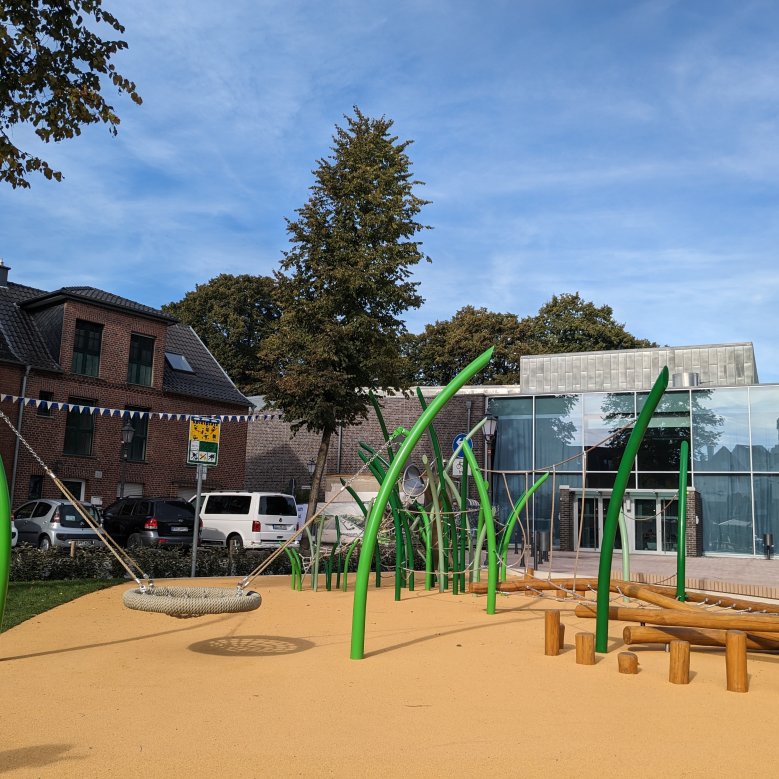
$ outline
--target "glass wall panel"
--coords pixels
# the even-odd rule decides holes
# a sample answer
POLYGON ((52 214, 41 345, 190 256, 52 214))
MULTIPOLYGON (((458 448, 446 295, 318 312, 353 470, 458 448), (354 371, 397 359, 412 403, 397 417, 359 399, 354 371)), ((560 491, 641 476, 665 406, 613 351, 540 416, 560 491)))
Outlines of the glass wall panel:
POLYGON ((749 475, 707 475, 696 476, 696 488, 700 491, 702 502, 702 517, 704 553, 720 553, 753 554, 752 502, 749 475))
POLYGON ((773 533, 775 549, 779 541, 779 476, 754 476, 756 554, 764 554, 765 550, 762 536, 766 533, 773 533))
POLYGON ((633 393, 594 393, 583 396, 583 437, 585 449, 589 450, 587 456, 587 469, 594 471, 617 471, 631 429, 623 429, 635 416, 635 397, 633 393))
POLYGON ((542 470, 557 464, 559 471, 580 471, 582 467, 582 402, 579 394, 549 397, 536 397, 535 402, 536 427, 535 432, 535 469, 542 470))
POLYGON ((531 470, 533 466, 532 458, 533 452, 533 401, 531 397, 493 400, 489 406, 489 411, 498 417, 494 465, 494 470, 531 470))
POLYGON ((752 387, 749 392, 750 404, 751 437, 752 455, 752 466, 755 471, 779 471, 779 386, 766 386, 764 387, 752 387))
POLYGON ((581 476, 567 473, 565 474, 558 474, 556 479, 550 476, 533 495, 533 521, 535 530, 549 530, 551 521, 553 507, 551 502, 554 490, 554 529, 552 542, 555 546, 559 545, 559 487, 564 486, 577 488, 581 486, 581 476))
MULTIPOLYGON (((588 470, 586 476, 587 489, 613 489, 616 473, 593 473, 588 470)), ((625 489, 634 489, 636 486, 636 472, 631 472, 625 489)))
POLYGON ((639 472, 638 477, 638 489, 677 489, 679 480, 678 473, 653 473, 639 472))
MULTIPOLYGON (((649 424, 637 456, 639 471, 677 471, 679 467, 680 444, 683 440, 690 441, 690 399, 688 391, 667 393, 662 397, 649 424)), ((636 400, 638 413, 642 409, 649 393, 638 393, 636 400)))
POLYGON ((718 388, 714 389, 692 391, 692 405, 694 465, 696 471, 742 471, 746 472, 750 470, 748 396, 747 388, 718 388))

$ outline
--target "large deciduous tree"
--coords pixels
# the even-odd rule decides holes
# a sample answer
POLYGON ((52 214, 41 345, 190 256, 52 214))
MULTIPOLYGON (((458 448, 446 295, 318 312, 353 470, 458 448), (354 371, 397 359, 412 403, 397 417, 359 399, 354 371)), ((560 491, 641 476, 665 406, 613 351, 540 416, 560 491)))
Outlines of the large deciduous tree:
POLYGON ((433 385, 445 385, 475 358, 490 346, 495 346, 493 358, 488 366, 473 379, 473 383, 490 384, 519 383, 519 360, 526 347, 523 328, 516 315, 508 313, 495 313, 483 308, 464 306, 449 320, 440 320, 426 326, 421 334, 407 337, 404 341, 414 380, 433 385))
POLYGON ((539 354, 586 351, 628 349, 655 346, 653 342, 635 337, 625 330, 624 324, 616 322, 610 305, 596 306, 593 302, 585 301, 577 292, 555 295, 541 307, 536 316, 522 320, 528 331, 527 335, 532 353, 539 354))
POLYGON ((337 126, 330 155, 318 161, 308 201, 287 224, 291 244, 276 273, 277 299, 282 311, 276 331, 263 342, 258 379, 265 398, 292 422, 294 432, 304 427, 321 434, 309 505, 309 517, 315 508, 331 437, 341 423, 351 424, 367 416, 369 389, 401 387, 404 383, 404 366, 399 341, 406 328, 400 315, 424 302, 417 291, 418 283, 410 280, 412 267, 426 258, 415 236, 425 227, 416 219, 426 202, 413 192, 420 182, 413 179, 407 150, 410 143, 390 134, 393 122, 385 118, 371 119, 356 108, 343 127, 337 126))
POLYGON ((547 354, 566 352, 624 349, 654 346, 652 342, 635 337, 626 331, 624 325, 615 321, 609 305, 598 306, 582 299, 578 292, 553 296, 537 313, 520 319, 512 313, 495 313, 482 308, 467 306, 461 309, 449 320, 443 320, 427 326, 421 334, 405 336, 404 349, 409 359, 414 380, 434 385, 447 383, 454 375, 489 346, 495 346, 495 356, 489 367, 473 380, 485 384, 520 383, 520 359, 522 355, 547 354))
POLYGON ((102 8, 101 0, 0 0, 0 179, 16 187, 29 188, 28 174, 38 171, 49 179, 61 180, 62 174, 36 155, 17 146, 13 131, 17 126, 30 125, 43 142, 58 141, 79 135, 83 126, 99 122, 109 125, 110 132, 115 136, 120 120, 104 96, 103 89, 109 83, 138 104, 142 102, 134 84, 119 73, 111 58, 128 46, 124 40, 103 39, 95 29, 102 23, 122 35, 125 29, 114 16, 102 8))
POLYGON ((198 285, 181 300, 163 306, 162 310, 176 317, 194 329, 240 390, 248 395, 256 392, 257 353, 262 342, 272 331, 280 315, 280 310, 274 300, 275 280, 265 276, 220 274, 205 284, 198 285))

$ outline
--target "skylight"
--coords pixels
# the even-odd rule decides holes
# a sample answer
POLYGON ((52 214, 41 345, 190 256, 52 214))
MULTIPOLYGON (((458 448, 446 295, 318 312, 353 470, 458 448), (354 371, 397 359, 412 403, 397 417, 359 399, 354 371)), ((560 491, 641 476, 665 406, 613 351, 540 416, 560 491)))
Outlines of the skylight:
POLYGON ((184 355, 170 352, 165 352, 165 356, 166 360, 172 369, 178 371, 190 373, 194 373, 193 369, 184 355))

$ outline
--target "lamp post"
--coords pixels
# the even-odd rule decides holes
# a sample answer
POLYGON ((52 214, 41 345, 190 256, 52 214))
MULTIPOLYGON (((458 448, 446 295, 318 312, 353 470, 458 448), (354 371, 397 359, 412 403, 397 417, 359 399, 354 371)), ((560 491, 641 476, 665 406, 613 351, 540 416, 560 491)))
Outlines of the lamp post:
POLYGON ((484 424, 482 429, 487 447, 487 451, 486 470, 488 474, 488 481, 490 497, 490 502, 494 504, 495 494, 493 476, 492 471, 493 467, 494 445, 497 428, 497 417, 489 412, 486 416, 484 424))
POLYGON ((121 429, 121 439, 122 443, 121 458, 120 488, 119 495, 120 499, 124 497, 126 473, 126 465, 128 457, 128 448, 133 439, 134 433, 134 429, 130 419, 127 419, 121 429))

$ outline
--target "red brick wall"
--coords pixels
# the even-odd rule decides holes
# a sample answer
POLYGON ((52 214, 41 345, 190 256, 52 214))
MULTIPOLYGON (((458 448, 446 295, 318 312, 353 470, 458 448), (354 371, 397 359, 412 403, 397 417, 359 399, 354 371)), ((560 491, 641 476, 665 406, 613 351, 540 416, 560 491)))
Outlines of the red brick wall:
MULTIPOLYGON (((131 405, 152 411, 203 415, 246 414, 246 408, 166 394, 162 390, 166 328, 164 324, 98 307, 68 301, 65 312, 60 361, 66 371, 63 375, 32 371, 28 379, 25 397, 38 399, 40 391, 51 392, 55 401, 67 403, 71 397, 90 398, 97 407, 123 409, 131 405), (104 327, 99 378, 70 375, 75 319, 102 323, 104 327), (126 385, 130 333, 139 333, 156 338, 152 388, 126 385)), ((104 506, 114 502, 121 477, 121 418, 94 416, 93 453, 89 456, 63 455, 63 449, 67 412, 54 410, 49 418, 38 416, 35 407, 26 407, 23 413, 22 434, 48 466, 62 479, 84 479, 85 497, 100 496, 104 506)), ((151 417, 149 421, 146 462, 127 462, 126 482, 141 484, 146 495, 175 495, 183 488, 195 488, 196 468, 186 465, 189 422, 167 421, 151 417)), ((221 432, 218 466, 209 469, 208 489, 244 487, 247 423, 223 422, 221 432)), ((20 446, 13 502, 14 507, 27 499, 30 477, 44 471, 25 448, 20 446)), ((24 368, 0 364, 0 393, 20 395, 24 368)), ((15 437, 6 424, 0 422, 0 449, 10 488, 15 441, 15 437)), ((5 402, 0 407, 13 423, 17 424, 19 405, 5 402)), ((55 496, 59 492, 51 479, 44 478, 43 496, 55 496)))

